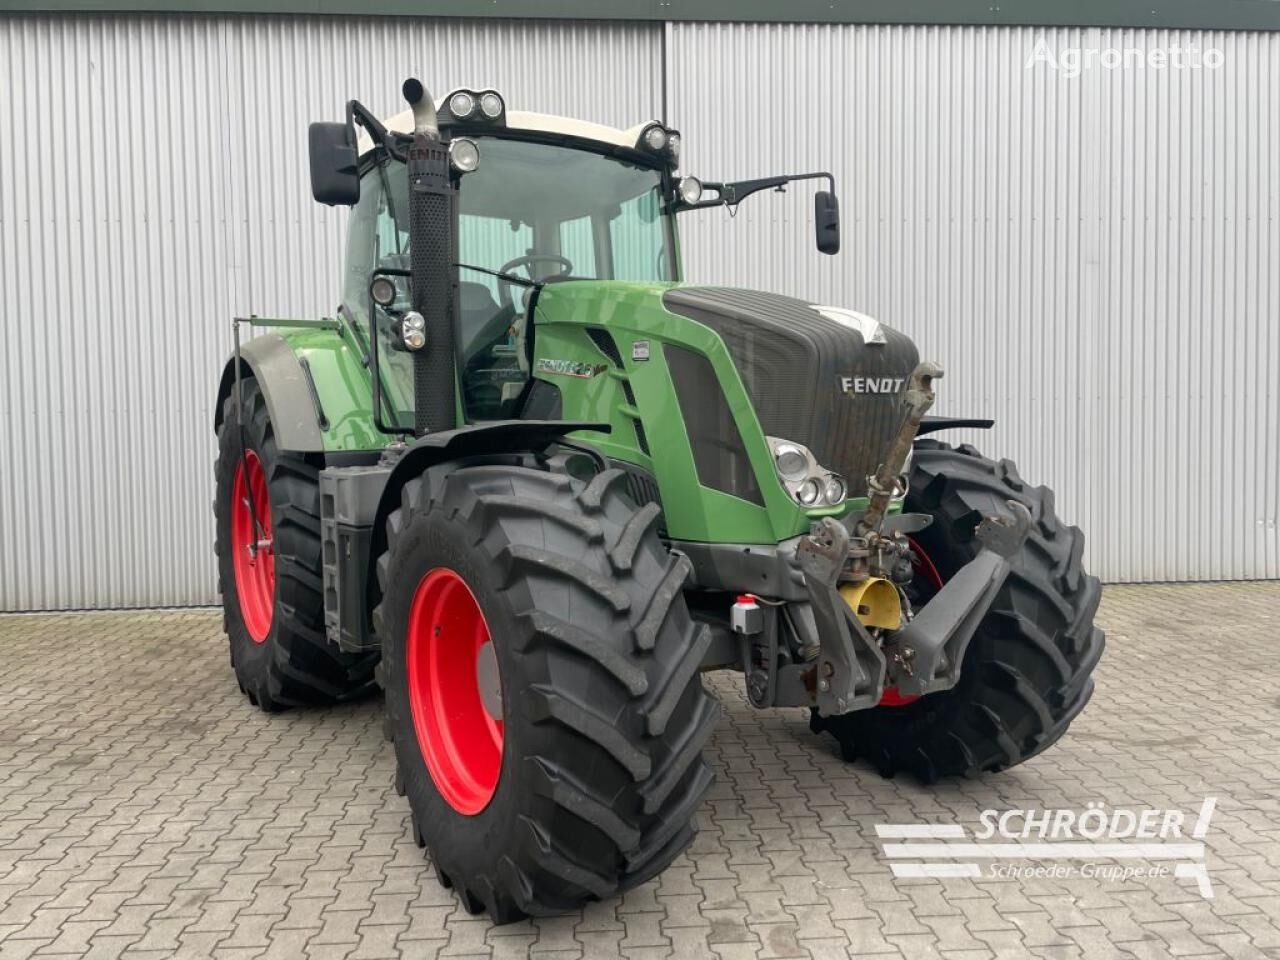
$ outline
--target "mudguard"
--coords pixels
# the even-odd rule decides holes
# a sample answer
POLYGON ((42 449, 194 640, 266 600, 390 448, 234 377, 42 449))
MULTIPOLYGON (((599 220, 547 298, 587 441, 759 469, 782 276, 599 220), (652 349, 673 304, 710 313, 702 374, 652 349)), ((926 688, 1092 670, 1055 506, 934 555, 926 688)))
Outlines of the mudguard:
MULTIPOLYGON (((278 445, 282 449, 305 453, 325 451, 313 389, 293 348, 278 334, 268 333, 245 342, 240 349, 242 366, 241 375, 254 375, 265 398, 278 445)), ((235 379, 234 356, 224 364, 215 407, 215 432, 222 427, 224 402, 233 392, 235 379)))

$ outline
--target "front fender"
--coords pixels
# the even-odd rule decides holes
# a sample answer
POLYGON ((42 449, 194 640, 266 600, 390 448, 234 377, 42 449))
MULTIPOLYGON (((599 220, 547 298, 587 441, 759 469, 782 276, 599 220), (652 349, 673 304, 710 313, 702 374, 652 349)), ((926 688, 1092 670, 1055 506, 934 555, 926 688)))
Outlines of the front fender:
MULTIPOLYGON (((284 338, 277 334, 264 334, 246 342, 241 348, 241 376, 254 376, 265 398, 278 446, 282 449, 304 453, 324 451, 323 437, 312 386, 294 350, 284 338)), ((215 409, 214 427, 216 432, 223 425, 225 401, 233 394, 235 379, 235 359, 233 355, 225 364, 220 381, 215 409)))

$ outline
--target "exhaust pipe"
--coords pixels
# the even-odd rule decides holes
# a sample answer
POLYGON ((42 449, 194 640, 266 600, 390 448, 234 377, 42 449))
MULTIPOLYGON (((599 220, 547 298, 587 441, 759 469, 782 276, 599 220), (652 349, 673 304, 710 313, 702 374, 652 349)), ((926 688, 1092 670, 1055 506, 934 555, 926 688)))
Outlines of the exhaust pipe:
POLYGON ((422 436, 455 428, 455 332, 457 325, 456 273, 457 191, 451 179, 447 146, 440 139, 434 102, 421 82, 411 77, 403 83, 402 92, 413 110, 415 130, 408 156, 411 299, 414 310, 424 318, 426 342, 413 356, 414 376, 415 434, 422 436))
POLYGON ((415 78, 407 78, 402 85, 402 94, 412 109, 414 121, 414 133, 434 139, 439 139, 436 109, 433 99, 422 83, 415 78))

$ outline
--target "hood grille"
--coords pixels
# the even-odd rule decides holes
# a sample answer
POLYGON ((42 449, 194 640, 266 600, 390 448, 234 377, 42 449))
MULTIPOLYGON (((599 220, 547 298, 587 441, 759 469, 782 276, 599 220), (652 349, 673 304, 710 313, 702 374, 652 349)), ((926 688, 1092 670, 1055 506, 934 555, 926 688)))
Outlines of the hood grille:
POLYGON ((664 293, 665 308, 714 329, 725 343, 766 435, 793 440, 808 446, 822 465, 845 476, 852 496, 865 496, 867 478, 878 467, 905 415, 903 396, 907 379, 919 360, 916 347, 906 335, 884 326, 885 343, 867 346, 859 332, 822 315, 805 301, 774 294, 715 287, 679 287, 664 293), (846 394, 842 389, 842 377, 903 379, 902 389, 889 393, 846 394))

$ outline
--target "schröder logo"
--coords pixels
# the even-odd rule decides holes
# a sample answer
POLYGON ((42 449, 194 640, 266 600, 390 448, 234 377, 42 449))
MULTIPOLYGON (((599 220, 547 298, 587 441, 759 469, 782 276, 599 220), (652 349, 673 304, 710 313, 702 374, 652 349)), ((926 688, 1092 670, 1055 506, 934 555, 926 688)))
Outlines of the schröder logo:
POLYGON ((1152 879, 1168 877, 1195 879, 1202 897, 1214 897, 1206 867, 1204 841, 1216 804, 1216 797, 1205 798, 1193 822, 1180 809, 1108 808, 1103 802, 1092 802, 1082 811, 1070 809, 1038 809, 982 810, 971 841, 964 826, 957 824, 877 824, 876 834, 882 843, 895 877, 983 877, 982 861, 990 864, 989 877, 1002 879, 1038 877, 1113 880, 1152 879))

